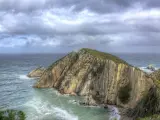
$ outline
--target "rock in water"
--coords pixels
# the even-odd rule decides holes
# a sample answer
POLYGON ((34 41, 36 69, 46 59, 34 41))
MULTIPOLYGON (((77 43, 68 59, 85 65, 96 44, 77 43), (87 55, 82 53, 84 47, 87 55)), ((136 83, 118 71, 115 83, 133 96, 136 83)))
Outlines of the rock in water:
MULTIPOLYGON (((53 87, 60 91, 61 93, 68 94, 74 93, 78 95, 84 96, 88 96, 94 100, 97 104, 109 104, 116 105, 124 107, 129 107, 131 108, 135 106, 139 100, 143 97, 143 93, 149 90, 153 85, 153 80, 144 72, 137 68, 130 65, 117 57, 107 53, 97 51, 90 49, 84 48, 77 52, 73 52, 52 64, 44 73, 34 87, 40 88, 44 88, 53 87)), ((85 102, 88 104, 91 102, 85 102)))
POLYGON ((96 101, 92 98, 92 95, 89 95, 84 97, 84 101, 82 101, 81 100, 80 105, 89 106, 87 105, 97 106, 97 105, 96 101))
POLYGON ((37 78, 41 77, 45 70, 45 68, 41 67, 39 67, 29 73, 27 76, 31 78, 37 78))
POLYGON ((147 69, 151 70, 152 71, 156 71, 156 67, 155 69, 154 65, 150 64, 151 65, 148 65, 147 69))

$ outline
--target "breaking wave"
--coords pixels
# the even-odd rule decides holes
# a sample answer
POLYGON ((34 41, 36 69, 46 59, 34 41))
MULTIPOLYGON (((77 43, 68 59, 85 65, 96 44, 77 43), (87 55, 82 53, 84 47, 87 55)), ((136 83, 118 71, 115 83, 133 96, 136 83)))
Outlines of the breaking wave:
POLYGON ((52 105, 49 102, 45 101, 40 100, 42 99, 35 98, 25 104, 26 108, 27 106, 27 111, 29 111, 25 113, 27 113, 27 120, 45 120, 43 119, 50 120, 54 120, 52 119, 57 120, 78 120, 78 116, 74 115, 66 110, 62 108, 52 105))
MULTIPOLYGON (((148 67, 139 67, 141 70, 147 73, 151 73, 154 72, 148 69, 146 68, 148 67)), ((160 68, 155 68, 157 70, 160 68)))
POLYGON ((21 74, 20 76, 19 74, 19 79, 33 79, 31 78, 30 78, 25 75, 21 74))

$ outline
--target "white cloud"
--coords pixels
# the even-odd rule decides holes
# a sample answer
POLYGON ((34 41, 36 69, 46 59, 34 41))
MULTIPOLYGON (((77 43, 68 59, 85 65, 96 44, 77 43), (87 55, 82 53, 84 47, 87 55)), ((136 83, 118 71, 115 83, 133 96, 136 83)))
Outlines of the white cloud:
POLYGON ((142 10, 137 9, 139 10, 134 9, 133 10, 129 10, 129 11, 123 14, 121 19, 125 21, 126 21, 130 20, 128 21, 133 20, 142 20, 150 18, 156 19, 160 19, 160 9, 154 9, 146 10, 140 9, 142 10))
POLYGON ((0 18, 0 47, 24 47, 28 46, 33 47, 37 46, 42 47, 58 47, 62 48, 67 47, 85 47, 91 46, 96 48, 100 46, 103 47, 107 46, 114 47, 118 45, 121 46, 133 46, 138 44, 143 45, 150 45, 154 46, 155 44, 160 45, 160 42, 157 40, 159 36, 155 33, 160 32, 160 22, 159 24, 160 16, 160 8, 156 8, 144 9, 144 5, 139 5, 135 4, 131 7, 118 12, 105 12, 105 9, 97 11, 94 11, 102 8, 98 8, 94 3, 92 7, 90 2, 86 2, 89 6, 84 5, 83 9, 78 10, 77 6, 80 4, 83 5, 84 1, 79 3, 72 1, 74 4, 69 3, 65 1, 60 3, 55 0, 52 2, 49 0, 41 0, 37 1, 25 0, 0 0, 0 18), (152 44, 150 39, 156 43, 152 44), (66 2, 68 6, 63 4, 66 2), (156 37, 151 35, 153 33, 156 37))

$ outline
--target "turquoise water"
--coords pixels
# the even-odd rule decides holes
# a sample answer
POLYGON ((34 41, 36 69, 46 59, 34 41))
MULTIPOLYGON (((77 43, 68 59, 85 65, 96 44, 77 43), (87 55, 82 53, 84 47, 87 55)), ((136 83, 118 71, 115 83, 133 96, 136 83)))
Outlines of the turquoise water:
POLYGON ((30 119, 31 120, 33 119, 38 120, 90 120, 91 118, 94 120, 108 120, 109 118, 108 111, 102 108, 98 107, 86 107, 78 105, 79 104, 75 102, 75 100, 79 100, 79 98, 67 96, 68 95, 63 96, 59 94, 59 93, 52 89, 46 89, 40 90, 36 89, 35 91, 34 89, 34 96, 23 105, 22 108, 28 115, 28 120, 30 119))
POLYGON ((110 113, 106 109, 98 107, 90 107, 80 106, 76 101, 80 100, 80 98, 78 97, 64 95, 60 95, 56 90, 52 89, 40 89, 32 88, 33 84, 37 81, 36 80, 26 77, 27 73, 38 66, 42 65, 43 66, 47 66, 57 59, 58 59, 64 55, 1 55, 0 58, 0 109, 15 109, 22 110, 26 113, 27 119, 28 120, 92 120, 109 120, 109 117, 110 113))

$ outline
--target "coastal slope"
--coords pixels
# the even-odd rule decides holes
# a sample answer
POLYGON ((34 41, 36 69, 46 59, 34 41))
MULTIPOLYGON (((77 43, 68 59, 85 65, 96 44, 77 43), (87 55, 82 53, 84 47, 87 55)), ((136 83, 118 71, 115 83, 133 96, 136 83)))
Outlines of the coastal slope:
POLYGON ((68 94, 84 96, 88 98, 88 104, 96 105, 97 104, 108 104, 120 106, 130 108, 134 108, 137 104, 138 101, 142 99, 143 93, 149 91, 154 85, 153 80, 144 72, 137 68, 130 65, 124 61, 117 57, 110 54, 86 48, 84 48, 76 52, 72 52, 67 55, 54 63, 46 69, 42 75, 39 80, 34 86, 38 88, 56 88, 60 93, 64 94, 68 94))

